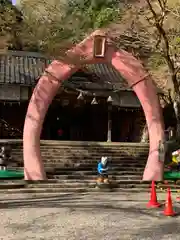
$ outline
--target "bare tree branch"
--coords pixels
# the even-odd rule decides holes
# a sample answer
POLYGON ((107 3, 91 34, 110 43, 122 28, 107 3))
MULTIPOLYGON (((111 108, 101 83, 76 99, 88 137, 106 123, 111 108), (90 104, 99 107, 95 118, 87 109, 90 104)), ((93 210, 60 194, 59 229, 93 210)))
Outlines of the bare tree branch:
POLYGON ((158 0, 161 10, 161 15, 160 19, 159 16, 153 8, 151 0, 146 0, 146 1, 153 16, 154 20, 154 25, 159 33, 159 36, 163 39, 164 45, 163 51, 165 59, 166 59, 171 75, 175 90, 178 92, 179 92, 179 85, 176 78, 176 70, 174 62, 171 57, 170 47, 169 42, 165 29, 163 28, 163 24, 166 11, 166 6, 167 0, 158 0))

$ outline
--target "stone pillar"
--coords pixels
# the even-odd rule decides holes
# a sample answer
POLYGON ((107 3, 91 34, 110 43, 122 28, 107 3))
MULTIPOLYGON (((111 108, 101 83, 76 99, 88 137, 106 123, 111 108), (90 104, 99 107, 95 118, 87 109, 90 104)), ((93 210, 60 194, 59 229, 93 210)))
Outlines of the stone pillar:
POLYGON ((108 125, 107 138, 107 142, 111 142, 112 140, 112 105, 110 102, 108 105, 108 125))

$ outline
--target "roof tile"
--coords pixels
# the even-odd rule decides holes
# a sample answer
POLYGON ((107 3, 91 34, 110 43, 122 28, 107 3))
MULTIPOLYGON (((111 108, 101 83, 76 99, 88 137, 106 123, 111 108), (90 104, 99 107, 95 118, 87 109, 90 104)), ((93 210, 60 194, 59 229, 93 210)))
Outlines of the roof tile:
POLYGON ((24 53, 16 51, 8 51, 6 55, 0 55, 0 83, 2 84, 6 83, 11 84, 34 85, 37 81, 37 79, 42 73, 47 63, 46 59, 37 55, 33 56, 32 55, 27 53, 26 56, 24 53))
MULTIPOLYGON (((45 57, 38 53, 25 52, 21 51, 8 51, 6 55, 0 55, 0 84, 13 84, 32 85, 36 84, 39 77, 43 72, 45 67, 50 62, 45 57)), ((85 66, 85 72, 92 74, 97 76, 99 80, 99 84, 102 83, 105 85, 110 87, 111 89, 124 90, 130 89, 127 83, 121 76, 117 70, 111 65, 107 64, 92 64, 85 66)), ((69 81, 73 80, 73 75, 72 77, 69 81)), ((75 80, 77 82, 77 76, 75 80)), ((83 70, 84 72, 84 67, 83 70)))

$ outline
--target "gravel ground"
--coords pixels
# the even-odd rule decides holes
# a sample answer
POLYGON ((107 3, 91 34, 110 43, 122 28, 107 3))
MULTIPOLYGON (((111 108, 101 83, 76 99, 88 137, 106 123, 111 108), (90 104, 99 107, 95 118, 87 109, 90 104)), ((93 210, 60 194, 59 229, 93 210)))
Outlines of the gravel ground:
MULTIPOLYGON (((40 240, 87 240, 144 240, 165 240, 169 239, 176 240, 180 240, 180 215, 172 218, 162 216, 163 207, 159 209, 147 209, 146 206, 149 196, 148 194, 135 194, 105 193, 79 194, 75 193, 73 194, 65 194, 51 195, 47 194, 43 196, 28 194, 19 195, 15 194, 7 195, 0 195, 1 216, 0 233, 0 239, 5 240, 31 240, 35 239, 40 240)), ((180 213, 180 205, 174 201, 174 209, 180 213)), ((157 195, 160 201, 165 200, 165 193, 157 195)))

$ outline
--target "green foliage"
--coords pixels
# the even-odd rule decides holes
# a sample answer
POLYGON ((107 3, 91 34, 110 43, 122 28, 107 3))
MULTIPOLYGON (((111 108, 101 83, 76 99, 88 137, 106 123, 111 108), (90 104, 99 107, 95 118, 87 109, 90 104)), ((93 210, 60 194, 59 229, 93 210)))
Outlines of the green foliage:
POLYGON ((96 20, 94 24, 94 28, 100 28, 108 25, 109 23, 113 22, 113 21, 118 19, 119 15, 119 9, 115 10, 112 8, 102 8, 100 13, 98 14, 97 15, 96 20))
POLYGON ((177 35, 174 39, 174 41, 176 45, 180 45, 180 37, 178 36, 177 35))
POLYGON ((101 0, 97 1, 93 0, 69 0, 64 3, 58 0, 50 1, 40 0, 36 2, 32 0, 23 0, 22 10, 24 17, 24 25, 23 34, 22 38, 24 43, 25 48, 29 50, 39 50, 52 55, 61 54, 67 50, 69 46, 81 40, 90 32, 95 29, 100 28, 107 27, 110 23, 115 22, 120 18, 121 13, 115 0, 101 0), (60 54, 59 49, 62 49, 60 54))
POLYGON ((107 1, 109 0, 97 1, 94 0, 90 1, 83 0, 79 1, 70 1, 67 6, 67 11, 66 16, 71 13, 71 15, 72 19, 76 19, 79 18, 80 22, 79 28, 86 32, 90 29, 95 29, 99 28, 106 27, 111 23, 117 21, 120 17, 120 11, 117 5, 117 1, 107 1))
POLYGON ((161 67, 166 65, 166 61, 162 55, 160 54, 156 54, 158 53, 151 55, 148 60, 149 66, 152 70, 157 70, 161 68, 161 67))
POLYGON ((13 46, 18 45, 18 41, 17 41, 20 30, 20 26, 21 16, 20 12, 12 5, 10 1, 6 0, 1 0, 0 3, 0 27, 0 33, 1 41, 3 38, 3 43, 8 42, 9 47, 10 46, 13 46), (4 41, 5 40, 7 41, 4 41))

